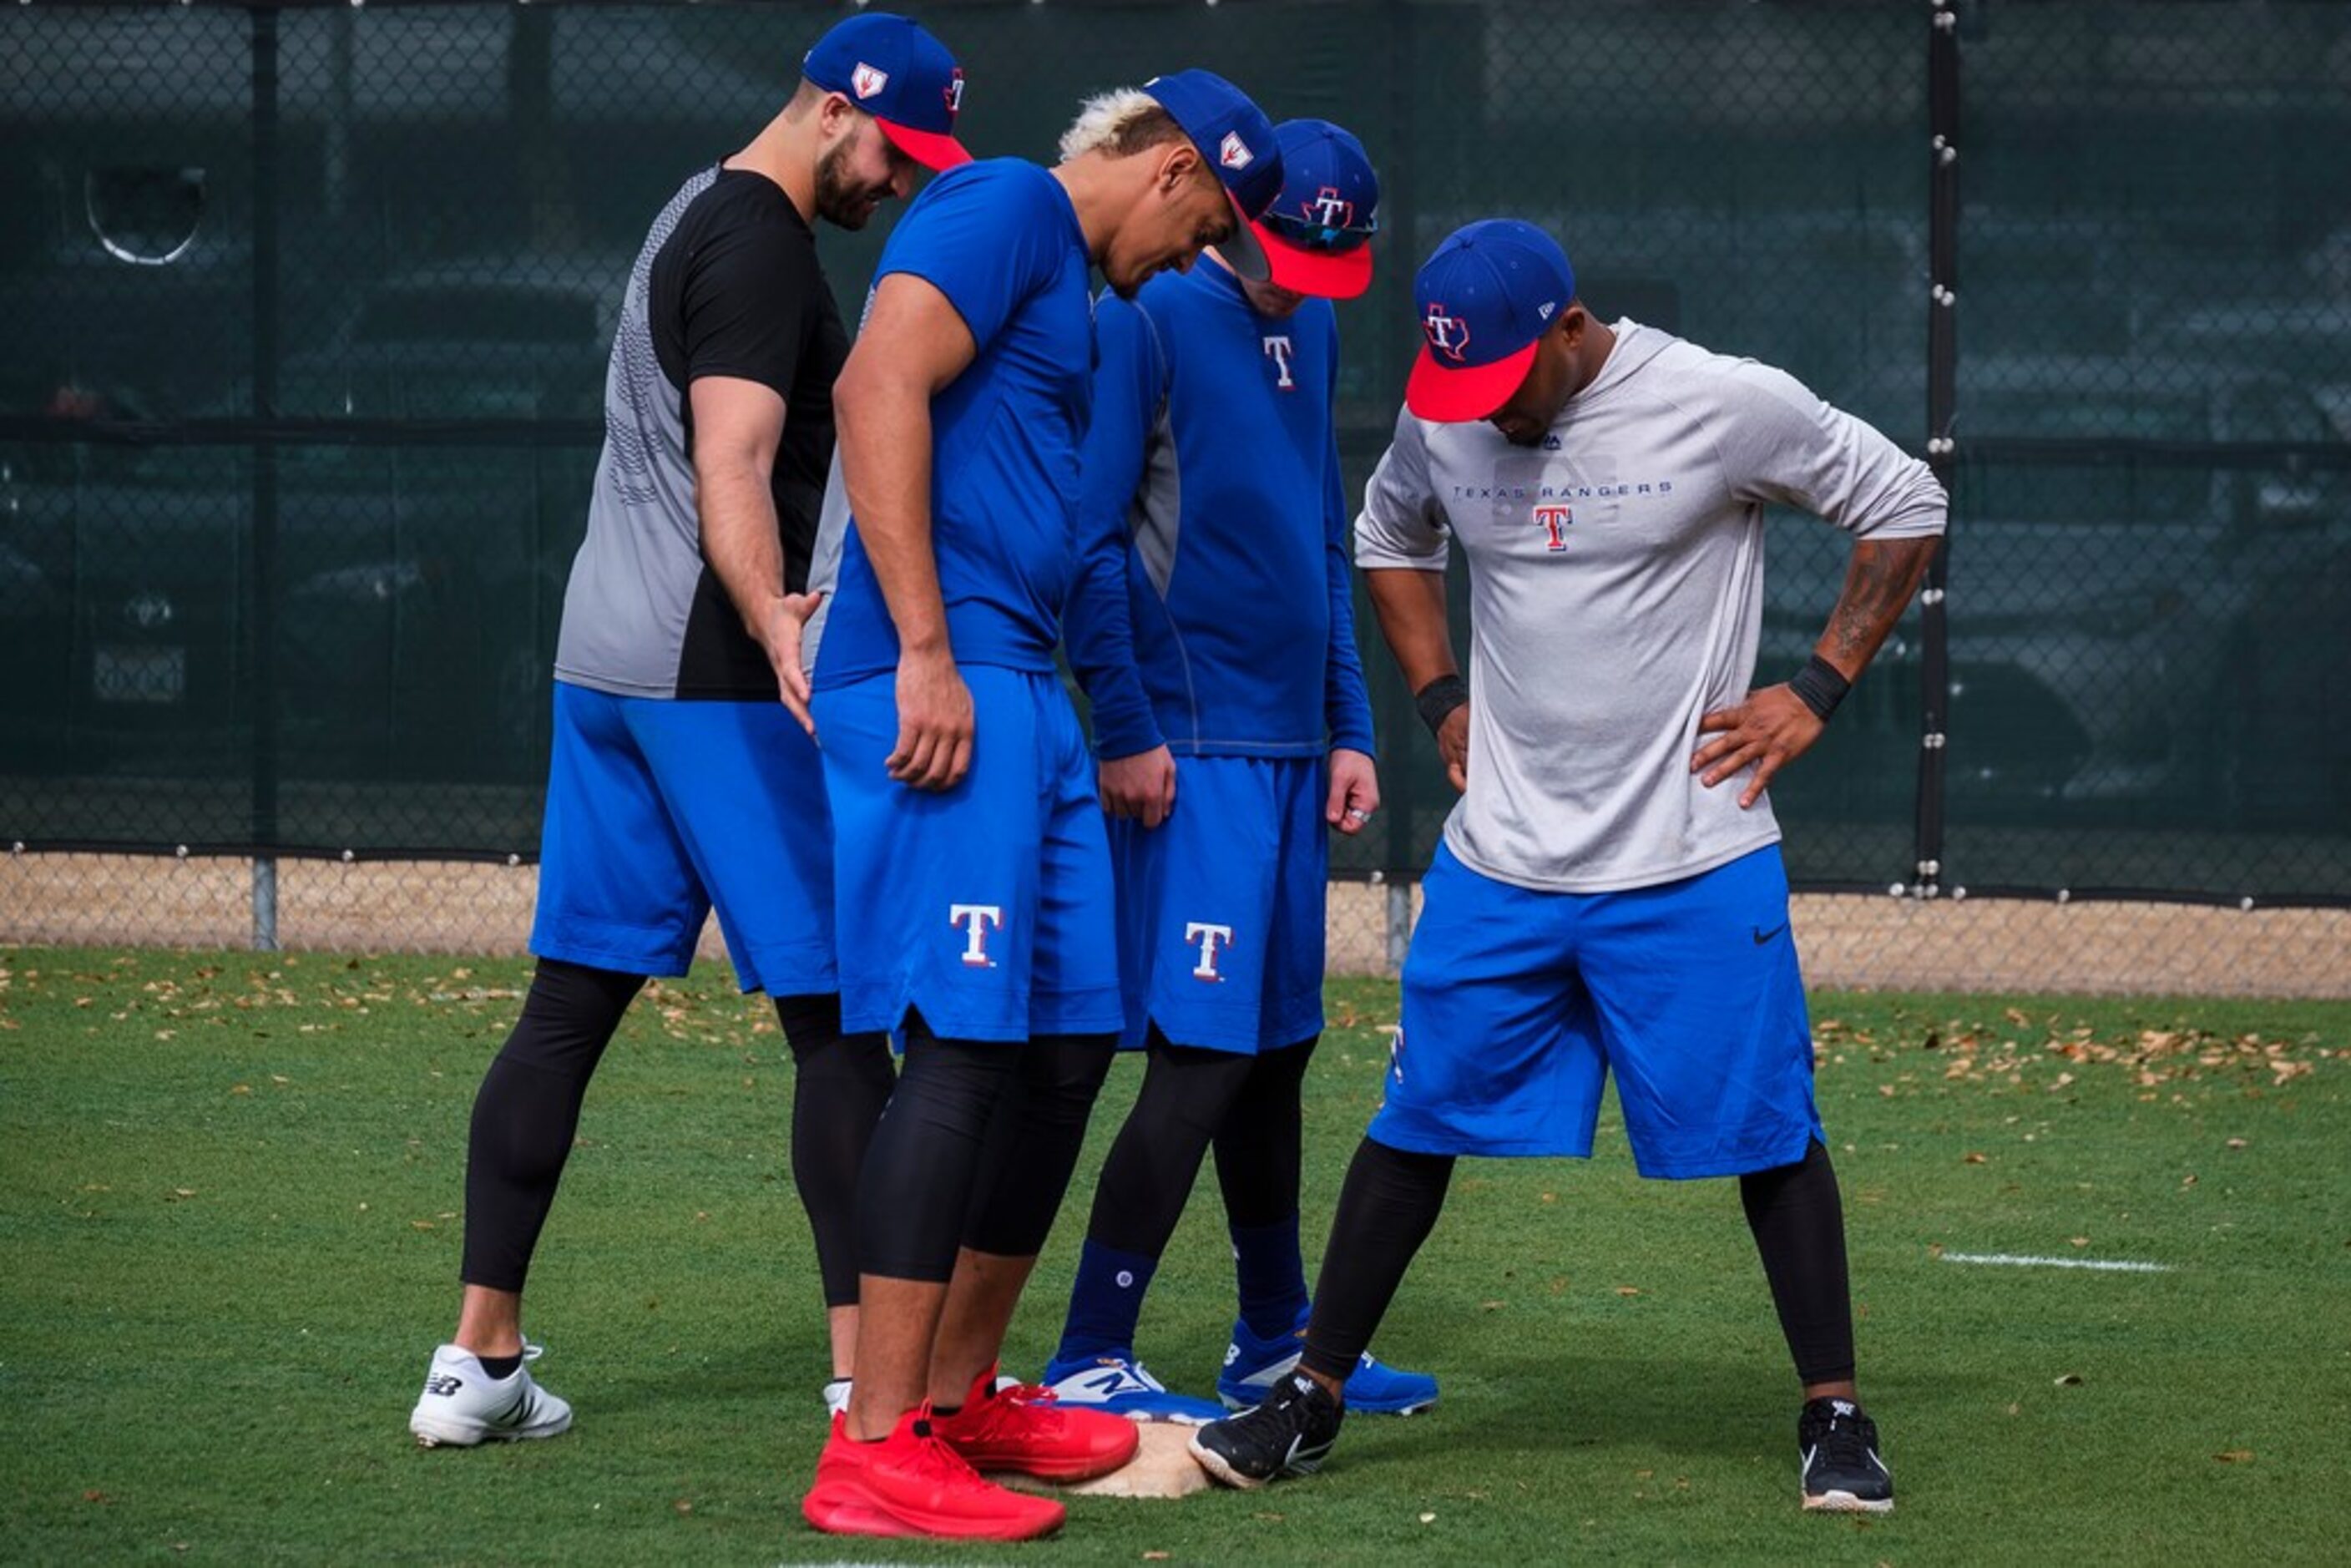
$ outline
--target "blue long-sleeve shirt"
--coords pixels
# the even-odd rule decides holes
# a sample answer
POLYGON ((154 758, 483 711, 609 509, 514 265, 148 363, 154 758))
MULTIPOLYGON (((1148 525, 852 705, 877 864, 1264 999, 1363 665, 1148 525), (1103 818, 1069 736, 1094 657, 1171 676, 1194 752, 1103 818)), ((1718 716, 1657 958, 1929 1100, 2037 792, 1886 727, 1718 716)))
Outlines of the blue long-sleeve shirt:
POLYGON ((1332 421, 1337 355, 1335 319, 1328 300, 1311 298, 1286 319, 1259 315, 1229 272, 1207 260, 1188 274, 1162 274, 1132 304, 1104 294, 1095 308, 1098 359, 1079 511, 1081 559, 1063 624, 1068 653, 1092 704, 1097 749, 1106 759, 1138 754, 1163 743, 1186 756, 1318 757, 1332 747, 1373 752, 1373 724, 1353 627, 1348 530, 1332 421))

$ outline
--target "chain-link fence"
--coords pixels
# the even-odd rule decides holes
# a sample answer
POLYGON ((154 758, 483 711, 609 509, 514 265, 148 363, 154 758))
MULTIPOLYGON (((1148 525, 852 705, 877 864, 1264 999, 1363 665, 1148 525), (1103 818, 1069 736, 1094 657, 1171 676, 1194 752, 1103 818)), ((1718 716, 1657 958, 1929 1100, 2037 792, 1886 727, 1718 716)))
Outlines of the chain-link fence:
MULTIPOLYGON (((1934 460, 1956 497, 1947 566, 1818 747, 1774 789, 1795 880, 1816 894, 1799 909, 1814 977, 1841 982, 2351 992, 2351 740, 2322 713, 2351 664, 2351 195, 2321 152, 2351 128, 2351 10, 2320 4, 1453 3, 1050 4, 917 5, 967 67, 968 144, 1043 159, 1081 95, 1189 63, 1228 73, 1276 114, 1338 119, 1367 142, 1385 186, 1380 279, 1343 313, 1342 453, 1357 485, 1384 445, 1413 351, 1412 266, 1459 222, 1510 212, 1562 235, 1593 307, 1781 365, 1934 460)), ((340 4, 19 5, 0 15, 0 940, 210 941, 492 950, 517 945, 528 925, 553 633, 599 441, 602 361, 629 257, 683 173, 738 145, 780 104, 804 47, 845 6, 340 4)), ((1343 967, 1388 964, 1450 798, 1384 650, 1367 636, 1390 810, 1342 855, 1332 927, 1343 967)), ((1794 517, 1772 520, 1765 678, 1802 663, 1842 579, 1842 537, 1794 517)), ((852 319, 883 235, 826 233, 827 266, 852 319)))

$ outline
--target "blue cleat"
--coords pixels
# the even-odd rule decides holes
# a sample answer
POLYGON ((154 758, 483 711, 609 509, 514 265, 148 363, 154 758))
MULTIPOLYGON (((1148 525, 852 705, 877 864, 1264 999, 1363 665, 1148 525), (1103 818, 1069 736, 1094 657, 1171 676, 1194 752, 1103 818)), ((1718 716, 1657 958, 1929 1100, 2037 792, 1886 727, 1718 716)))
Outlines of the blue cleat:
MULTIPOLYGON (((1217 1391, 1226 1408, 1238 1411, 1255 1408, 1296 1365, 1301 1354, 1305 1325, 1302 1319, 1298 1328, 1274 1339, 1259 1339, 1244 1322, 1236 1322, 1217 1391)), ((1438 1399, 1437 1381, 1431 1375, 1397 1370, 1364 1353, 1343 1385, 1345 1408, 1362 1413, 1411 1415, 1433 1406, 1438 1399)))
POLYGON ((1047 1366, 1039 1382, 1051 1390, 1058 1404, 1100 1410, 1141 1421, 1165 1421, 1197 1426, 1221 1417, 1226 1411, 1216 1402, 1169 1392, 1133 1354, 1123 1352, 1069 1361, 1057 1359, 1047 1366))

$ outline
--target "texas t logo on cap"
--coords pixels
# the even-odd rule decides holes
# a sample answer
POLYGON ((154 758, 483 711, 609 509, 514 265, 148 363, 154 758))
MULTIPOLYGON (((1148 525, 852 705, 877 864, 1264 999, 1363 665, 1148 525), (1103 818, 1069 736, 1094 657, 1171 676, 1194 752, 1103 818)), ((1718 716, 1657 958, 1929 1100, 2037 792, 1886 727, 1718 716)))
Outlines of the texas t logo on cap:
POLYGON ((1457 361, 1463 361, 1469 335, 1467 324, 1459 318, 1445 314, 1442 303, 1432 302, 1424 319, 1424 331, 1431 349, 1457 361))

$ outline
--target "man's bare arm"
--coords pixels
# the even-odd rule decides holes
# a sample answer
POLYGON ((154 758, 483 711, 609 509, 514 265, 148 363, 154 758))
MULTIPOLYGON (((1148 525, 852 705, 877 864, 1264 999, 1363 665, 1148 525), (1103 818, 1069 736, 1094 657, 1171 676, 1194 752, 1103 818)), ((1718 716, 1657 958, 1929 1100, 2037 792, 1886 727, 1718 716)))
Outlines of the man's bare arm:
MULTIPOLYGON (((1905 612, 1942 539, 1940 535, 1880 540, 1864 539, 1855 542, 1844 587, 1813 652, 1848 684, 1857 679, 1905 612)), ((1751 767, 1754 773, 1739 799, 1742 809, 1754 804, 1779 769, 1803 754, 1817 739, 1825 723, 1786 683, 1757 689, 1740 706, 1708 714, 1700 720, 1699 733, 1716 736, 1695 753, 1690 765, 1707 788, 1751 767)))
POLYGON ((787 413, 784 400, 770 386, 738 377, 701 377, 688 389, 694 421, 693 452, 702 548, 748 632, 765 652, 778 681, 784 704, 804 726, 810 725, 805 676, 799 664, 799 630, 812 601, 787 593, 778 520, 770 481, 787 413))
MULTIPOLYGON (((1459 674, 1449 639, 1444 571, 1401 568, 1369 568, 1362 572, 1382 632, 1409 690, 1417 694, 1435 680, 1459 674)), ((1466 702, 1447 715, 1436 735, 1452 787, 1465 789, 1468 763, 1468 711, 1466 702)))
POLYGON ((914 275, 893 272, 877 286, 862 329, 833 389, 837 434, 844 486, 862 544, 895 628, 901 650, 897 683, 900 730, 888 767, 892 777, 919 789, 946 789, 959 782, 969 765, 973 729, 970 696, 954 665, 934 547, 930 507, 933 465, 932 399, 976 359, 977 346, 961 316, 935 286, 914 275))

